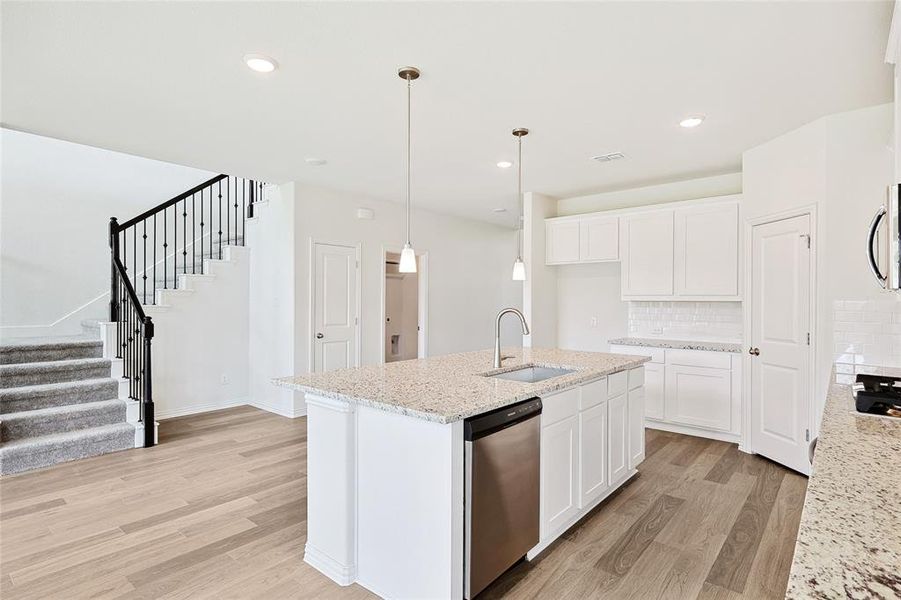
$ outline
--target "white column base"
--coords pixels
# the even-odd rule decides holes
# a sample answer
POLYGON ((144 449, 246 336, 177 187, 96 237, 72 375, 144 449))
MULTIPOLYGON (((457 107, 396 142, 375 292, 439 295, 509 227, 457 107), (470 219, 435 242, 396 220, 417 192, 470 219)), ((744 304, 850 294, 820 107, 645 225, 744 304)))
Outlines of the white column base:
MULTIPOLYGON (((135 423, 135 448, 144 448, 144 437, 145 423, 135 423)), ((159 442, 158 437, 158 431, 159 423, 154 421, 154 435, 153 437, 155 446, 159 442)))

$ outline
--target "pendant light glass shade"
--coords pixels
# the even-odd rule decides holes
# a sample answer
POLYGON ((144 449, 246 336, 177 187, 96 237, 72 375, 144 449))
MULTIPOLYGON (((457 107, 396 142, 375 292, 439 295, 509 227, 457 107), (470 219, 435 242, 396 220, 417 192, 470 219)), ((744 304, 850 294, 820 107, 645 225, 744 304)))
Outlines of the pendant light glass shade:
POLYGON ((412 81, 420 77, 420 71, 415 67, 402 67, 398 72, 399 76, 407 82, 407 111, 406 134, 407 153, 406 158, 407 175, 406 190, 406 240, 400 258, 398 272, 403 273, 417 273, 416 257, 411 242, 411 225, 412 211, 411 188, 411 93, 412 81))
POLYGON ((522 259, 523 249, 523 211, 522 176, 522 137, 528 134, 529 130, 525 128, 518 128, 513 130, 513 135, 518 139, 518 159, 517 163, 518 169, 517 200, 517 205, 519 209, 517 225, 518 241, 518 254, 513 266, 512 277, 514 281, 526 281, 526 272, 524 263, 522 259))
POLYGON ((398 271, 401 273, 417 273, 417 268, 415 252, 410 244, 406 243, 404 246, 400 256, 398 271))
POLYGON ((514 263, 513 268, 512 279, 515 281, 526 281, 526 276, 525 265, 521 258, 517 258, 514 263))

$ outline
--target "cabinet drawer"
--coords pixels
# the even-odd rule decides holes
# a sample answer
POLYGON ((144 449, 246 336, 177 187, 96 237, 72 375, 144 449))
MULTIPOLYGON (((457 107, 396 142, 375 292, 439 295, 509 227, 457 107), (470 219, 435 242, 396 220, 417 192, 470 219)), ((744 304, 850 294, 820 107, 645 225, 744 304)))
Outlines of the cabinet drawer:
POLYGON ((635 346, 617 345, 611 345, 610 348, 611 353, 641 356, 649 356, 652 360, 649 362, 663 364, 665 361, 666 351, 661 348, 635 346))
POLYGON ((645 380, 644 369, 643 367, 638 367, 628 371, 628 386, 629 390, 635 389, 644 385, 645 380))
POLYGON ((612 374, 607 377, 608 383, 607 397, 612 398, 627 392, 628 372, 623 371, 621 372, 612 374))
POLYGON ((568 417, 578 414, 580 401, 580 388, 576 387, 560 392, 542 397, 543 408, 541 416, 542 426, 547 426, 568 417))
POLYGON ((674 365, 700 367, 723 369, 731 369, 731 353, 691 350, 671 349, 666 352, 666 365, 674 365))
POLYGON ((585 410, 591 408, 600 404, 607 400, 607 377, 581 385, 580 410, 585 410))

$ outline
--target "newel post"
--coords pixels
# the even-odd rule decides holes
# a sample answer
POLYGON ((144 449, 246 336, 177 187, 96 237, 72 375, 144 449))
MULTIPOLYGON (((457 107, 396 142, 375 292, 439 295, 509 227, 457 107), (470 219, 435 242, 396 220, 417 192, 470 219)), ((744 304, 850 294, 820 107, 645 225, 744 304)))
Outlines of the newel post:
POLYGON ((116 265, 115 260, 119 254, 118 222, 116 217, 111 217, 109 227, 109 243, 111 251, 111 259, 110 263, 111 267, 110 292, 109 317, 110 322, 118 322, 119 318, 118 310, 119 306, 118 290, 119 290, 116 265))
POLYGON ((152 375, 151 370, 152 366, 151 347, 151 343, 154 333, 154 325, 151 317, 145 317, 144 324, 144 345, 143 360, 144 360, 142 381, 144 386, 143 393, 143 402, 144 442, 144 447, 152 447, 155 443, 155 424, 154 405, 152 393, 152 375))

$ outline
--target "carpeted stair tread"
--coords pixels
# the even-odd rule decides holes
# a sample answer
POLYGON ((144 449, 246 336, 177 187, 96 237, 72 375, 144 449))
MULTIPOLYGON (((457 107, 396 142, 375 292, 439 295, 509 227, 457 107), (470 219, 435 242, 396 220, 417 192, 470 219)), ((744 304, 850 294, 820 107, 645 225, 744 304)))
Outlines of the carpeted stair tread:
POLYGON ((115 451, 134 448, 135 426, 129 423, 113 424, 5 442, 0 447, 0 474, 6 475, 115 451))
POLYGON ((7 414, 24 411, 44 409, 50 407, 101 401, 117 398, 119 384, 114 378, 100 378, 7 388, 0 389, 0 414, 7 414))
POLYGON ((126 417, 126 403, 118 398, 101 401, 61 406, 4 414, 0 420, 0 439, 4 442, 25 438, 35 438, 50 434, 89 428, 123 422, 126 417))
POLYGON ((77 380, 109 377, 111 370, 111 360, 104 358, 82 358, 78 359, 39 362, 8 364, 0 365, 0 388, 8 388, 77 380))
POLYGON ((103 346, 99 339, 81 335, 50 338, 29 338, 9 339, 0 344, 0 365, 18 364, 67 360, 85 358, 98 358, 102 356, 103 346))

